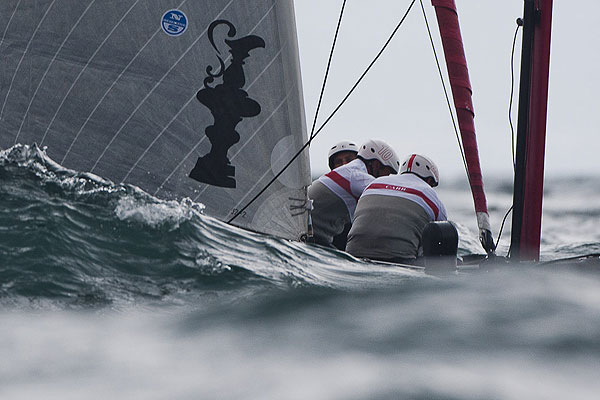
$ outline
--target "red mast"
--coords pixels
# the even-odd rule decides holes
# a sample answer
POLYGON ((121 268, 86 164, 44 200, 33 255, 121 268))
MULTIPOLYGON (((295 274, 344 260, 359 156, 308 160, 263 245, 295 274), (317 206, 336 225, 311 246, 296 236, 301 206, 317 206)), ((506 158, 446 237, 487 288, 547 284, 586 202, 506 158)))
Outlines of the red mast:
POLYGON ((550 52, 552 12, 553 0, 525 0, 524 13, 524 23, 519 108, 519 116, 517 136, 516 170, 515 177, 513 206, 514 204, 511 242, 511 259, 522 261, 539 261, 541 227, 545 145, 550 52))
POLYGON ((474 110, 472 102, 472 92, 460 29, 457 10, 454 0, 432 0, 432 4, 435 8, 439 28, 456 111, 466 160, 468 177, 474 201, 481 241, 484 248, 488 254, 493 253, 495 246, 492 238, 486 199, 483 187, 483 180, 479 160, 474 121, 474 110))

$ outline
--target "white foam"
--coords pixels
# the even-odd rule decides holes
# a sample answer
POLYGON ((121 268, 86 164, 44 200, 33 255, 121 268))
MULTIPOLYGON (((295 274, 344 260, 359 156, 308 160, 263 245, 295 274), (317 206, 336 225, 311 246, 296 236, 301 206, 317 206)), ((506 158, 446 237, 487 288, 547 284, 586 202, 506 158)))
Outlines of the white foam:
POLYGON ((154 227, 165 224, 172 225, 172 229, 178 228, 181 223, 190 219, 197 215, 202 214, 205 206, 199 203, 194 203, 191 199, 187 198, 180 201, 168 201, 152 200, 149 195, 147 198, 138 198, 129 195, 119 199, 115 212, 119 219, 138 222, 154 227))

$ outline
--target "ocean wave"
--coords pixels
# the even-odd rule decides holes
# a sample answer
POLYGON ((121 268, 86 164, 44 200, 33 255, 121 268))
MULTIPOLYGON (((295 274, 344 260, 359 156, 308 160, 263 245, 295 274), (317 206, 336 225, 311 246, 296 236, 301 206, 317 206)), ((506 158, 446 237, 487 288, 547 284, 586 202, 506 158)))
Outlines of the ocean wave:
MULTIPOLYGON (((0 243, 0 303, 41 307, 127 307, 132 304, 181 305, 196 305, 227 297, 234 302, 242 302, 258 293, 269 293, 293 289, 362 290, 403 286, 406 281, 432 278, 421 271, 358 260, 347 253, 252 232, 229 225, 203 214, 203 205, 190 200, 168 201, 158 199, 131 185, 116 184, 91 174, 65 169, 47 157, 43 149, 33 146, 18 145, 0 152, 0 230, 4 238, 0 243)), ((457 209, 455 224, 460 234, 459 256, 483 254, 478 238, 470 224, 475 220, 466 210, 471 201, 466 194, 456 192, 449 204, 457 209)), ((545 260, 595 250, 594 244, 581 239, 576 247, 561 247, 560 234, 565 230, 558 227, 547 236, 542 248, 545 260)), ((509 247, 504 243, 499 250, 507 253, 509 247)))
POLYGON ((0 223, 5 234, 0 246, 1 270, 0 302, 11 304, 29 303, 34 305, 63 304, 69 307, 120 306, 138 302, 170 304, 186 304, 202 302, 209 298, 228 295, 242 299, 250 293, 302 287, 355 288, 392 285, 424 274, 417 271, 374 265, 355 259, 344 253, 247 231, 224 223, 203 214, 203 205, 187 199, 180 201, 166 201, 158 199, 133 186, 116 184, 93 175, 65 169, 48 158, 42 148, 18 145, 0 153, 0 175, 3 180, 0 199, 0 223))
MULTIPOLYGON (((597 265, 588 268, 578 260, 537 265, 509 264, 435 277, 413 270, 366 262, 339 251, 246 231, 204 215, 200 203, 159 200, 132 186, 115 184, 91 175, 62 169, 34 147, 18 146, 0 154, 0 317, 2 321, 0 380, 5 398, 107 398, 335 398, 501 398, 505 399, 570 397, 595 399, 600 385, 593 379, 598 365, 600 284, 597 265)), ((550 214, 543 250, 554 258, 600 251, 598 245, 585 240, 585 233, 594 229, 583 215, 570 215, 568 220, 585 232, 566 241, 565 216, 550 214)), ((451 203, 457 215, 461 254, 481 251, 477 236, 471 232, 470 196, 457 192, 451 203)))

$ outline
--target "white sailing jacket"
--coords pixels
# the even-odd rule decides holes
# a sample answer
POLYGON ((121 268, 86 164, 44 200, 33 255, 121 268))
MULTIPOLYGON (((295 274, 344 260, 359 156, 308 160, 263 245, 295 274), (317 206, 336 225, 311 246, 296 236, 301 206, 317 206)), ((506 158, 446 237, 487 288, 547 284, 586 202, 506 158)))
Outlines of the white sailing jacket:
POLYGON ((338 236, 348 229, 352 221, 358 199, 363 191, 374 178, 368 174, 366 166, 361 160, 357 159, 322 176, 309 187, 308 194, 313 203, 312 220, 315 243, 327 246, 333 246, 334 237, 338 236))
POLYGON ((443 204, 432 187, 416 175, 411 173, 387 176, 378 178, 371 182, 362 195, 366 196, 375 194, 387 196, 400 197, 410 200, 420 205, 426 212, 432 221, 443 221, 447 220, 447 215, 446 210, 443 204))
POLYGON ((325 174, 319 178, 319 181, 339 197, 346 205, 351 220, 353 218, 357 202, 359 198, 365 189, 375 178, 369 174, 363 161, 359 159, 355 159, 349 163, 341 166, 330 172, 325 174))
POLYGON ((407 174, 386 176, 373 180, 365 190, 359 200, 351 228, 348 235, 346 251, 355 256, 388 261, 400 260, 414 260, 420 255, 422 233, 425 227, 429 222, 446 220, 447 216, 445 208, 435 192, 429 185, 416 175, 407 172, 407 174))

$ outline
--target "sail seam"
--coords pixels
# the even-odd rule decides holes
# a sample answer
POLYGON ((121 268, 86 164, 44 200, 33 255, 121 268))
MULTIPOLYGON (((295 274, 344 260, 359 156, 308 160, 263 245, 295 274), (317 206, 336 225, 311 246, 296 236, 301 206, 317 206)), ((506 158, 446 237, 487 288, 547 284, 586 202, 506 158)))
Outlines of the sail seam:
MULTIPOLYGON (((268 168, 255 184, 251 187, 235 206, 234 209, 238 209, 244 201, 252 192, 259 184, 259 183, 263 181, 268 174, 272 172, 271 168, 268 168)), ((286 151, 282 151, 279 156, 272 164, 275 165, 286 155, 286 151)), ((243 208, 246 209, 253 202, 251 201, 243 208)), ((227 222, 229 223, 236 217, 233 217, 227 222)), ((284 104, 285 100, 280 105, 284 104)), ((197 199, 200 194, 195 198, 197 199)), ((266 186, 269 187, 270 185, 266 186)))
POLYGON ((0 120, 2 120, 3 113, 6 105, 7 100, 11 93, 15 78, 19 71, 21 67, 23 61, 25 57, 28 52, 31 45, 40 28, 56 1, 57 0, 53 0, 49 7, 47 9, 34 31, 28 42, 26 47, 21 57, 13 75, 8 89, 7 94, 4 99, 2 108, 0 111, 0 120))
POLYGON ((145 156, 164 133, 172 124, 179 116, 189 105, 195 99, 195 95, 189 99, 172 118, 169 122, 153 140, 139 157, 127 173, 121 180, 123 183, 129 176, 145 156))
MULTIPOLYGON (((232 160, 237 156, 250 141, 254 138, 279 110, 286 102, 290 95, 294 92, 298 85, 294 85, 275 109, 263 122, 254 132, 239 150, 232 156, 232 160)), ((239 203, 234 207, 237 208, 250 193, 266 175, 272 169, 268 168, 265 173, 253 187, 249 189, 245 196, 241 198, 239 203)), ((210 186, 206 186, 195 198, 194 201, 198 199, 202 194, 210 186)), ((276 161, 279 161, 284 154, 283 151, 280 156, 276 161)))
MULTIPOLYGON (((195 93, 173 117, 165 127, 161 131, 155 139, 154 139, 137 160, 125 176, 121 181, 121 182, 125 181, 150 149, 178 117, 189 105, 196 97, 195 93)), ((252 87, 269 68, 282 52, 282 47, 268 64, 248 86, 248 89, 252 87)), ((164 180, 155 193, 156 194, 173 174, 192 153, 194 151, 190 151, 183 159, 169 175, 165 181, 164 180)), ((264 20, 271 12, 277 3, 276 1, 273 5, 257 23, 249 33, 253 33, 264 20)), ((231 58, 231 54, 225 60, 226 63, 231 58)), ((194 150, 198 147, 198 143, 192 150, 194 150)), ((200 142, 204 141, 205 136, 200 142)))
POLYGON ((207 138, 206 136, 200 140, 187 154, 179 163, 173 170, 163 181, 156 190, 153 194, 155 196, 161 191, 163 187, 170 179, 175 173, 175 172, 179 170, 184 163, 189 157, 207 138))
POLYGON ((144 45, 136 54, 119 74, 110 86, 97 103, 93 110, 89 114, 86 119, 83 125, 81 126, 62 159, 61 164, 62 164, 72 149, 73 146, 78 139, 83 130, 87 125, 93 115, 100 106, 104 100, 131 65, 135 62, 137 58, 151 42, 154 38, 161 30, 157 30, 144 45))
MULTIPOLYGON (((22 0, 19 0, 8 21, 6 27, 0 40, 0 47, 4 42, 5 38, 13 19, 19 7, 22 0)), ((0 53, 1 55, 1 51, 0 53)))
MULTIPOLYGON (((78 139, 84 128, 85 128, 96 111, 100 106, 111 91, 129 68, 137 59, 137 58, 146 48, 154 39, 160 32, 158 28, 140 49, 120 73, 103 95, 97 103, 94 108, 89 114, 86 119, 83 125, 81 126, 76 135, 62 159, 61 165, 67 157, 75 143, 78 139)), ((185 0, 178 6, 180 9, 187 0, 185 0)))
MULTIPOLYGON (((198 38, 194 40, 190 46, 181 55, 175 62, 145 96, 118 130, 113 137, 105 147, 105 148, 94 164, 90 171, 93 172, 101 160, 124 128, 146 101, 162 83, 173 70, 195 46, 206 33, 208 27, 198 38)), ((215 18, 218 18, 227 10, 234 0, 231 0, 215 18)))
POLYGON ((73 26, 55 53, 52 59, 48 65, 43 75, 34 92, 26 110, 20 125, 17 135, 15 139, 15 143, 17 143, 19 137, 28 115, 31 107, 36 98, 40 88, 56 59, 66 43, 85 16, 96 0, 92 0, 88 5, 77 21, 73 26))
MULTIPOLYGON (((199 146, 199 145, 203 143, 207 137, 205 135, 182 159, 178 164, 161 184, 154 193, 155 196, 170 179, 174 174, 187 160, 195 151, 199 146)), ((247 87, 249 88, 255 83, 262 74, 262 73, 247 87)), ((201 190, 201 192, 197 195, 196 199, 209 187, 207 186, 201 190)), ((277 57, 276 55, 269 64, 270 66, 277 57)), ((196 97, 194 96, 188 102, 185 107, 196 97)), ((237 152, 232 156, 232 160, 236 156, 239 152, 237 152)), ((255 132, 248 141, 255 136, 256 132, 255 132)), ((276 108, 280 108, 281 104, 276 108)), ((259 129, 265 124, 263 123, 259 129)), ((168 129, 168 125, 165 129, 168 129)), ((267 67, 263 72, 266 71, 267 67)), ((282 52, 280 51, 278 55, 282 52)), ((290 96, 288 95, 286 99, 290 96)), ((172 123, 174 119, 170 122, 172 123)))
MULTIPOLYGON (((104 45, 120 25, 123 21, 137 4, 141 0, 136 0, 135 2, 121 18, 109 33, 103 40, 94 52, 88 59, 84 67, 73 82, 69 89, 63 98, 60 104, 53 117, 48 125, 40 143, 42 145, 49 131, 55 120, 62 108, 66 100, 84 72, 86 71, 92 60, 97 55, 104 45)), ((64 162, 64 156, 62 162, 60 163, 64 162)))

